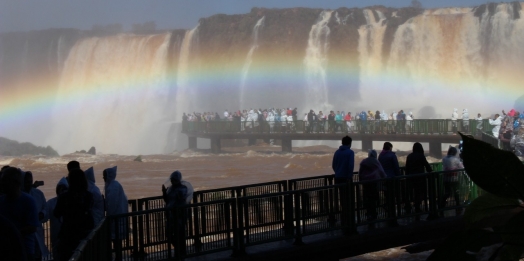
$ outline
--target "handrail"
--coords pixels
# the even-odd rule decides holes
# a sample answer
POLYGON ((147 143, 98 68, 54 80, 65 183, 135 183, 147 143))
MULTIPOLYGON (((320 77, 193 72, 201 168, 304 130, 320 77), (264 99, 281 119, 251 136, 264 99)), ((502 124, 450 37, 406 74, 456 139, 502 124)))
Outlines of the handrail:
POLYGON ((230 250, 241 254, 249 246, 293 238, 299 244, 303 236, 335 230, 354 231, 360 226, 382 222, 413 222, 408 219, 426 215, 430 218, 438 217, 443 211, 463 208, 479 194, 464 170, 453 170, 407 175, 371 181, 353 181, 343 184, 337 184, 254 195, 245 195, 241 197, 200 202, 172 209, 161 208, 145 210, 112 216, 106 219, 132 223, 132 227, 137 230, 138 243, 132 240, 132 236, 123 236, 124 243, 114 250, 117 258, 124 258, 135 253, 161 253, 163 258, 169 259, 172 247, 168 235, 181 235, 180 227, 169 225, 178 223, 170 218, 177 216, 186 221, 185 240, 174 243, 175 259, 206 254, 217 251, 230 250), (461 192, 456 195, 447 195, 445 179, 447 173, 460 173, 457 180, 461 185, 461 192), (378 197, 373 208, 377 210, 374 219, 369 219, 369 191, 372 187, 378 197), (423 198, 416 198, 421 189, 423 190, 423 198), (445 196, 455 200, 441 201, 445 196), (180 253, 176 249, 186 249, 180 253))
POLYGON ((285 133, 346 133, 393 134, 397 133, 408 134, 446 134, 455 133, 458 131, 474 135, 478 135, 483 130, 487 130, 492 128, 487 118, 481 121, 481 129, 477 129, 479 121, 475 119, 466 120, 436 119, 394 120, 379 120, 371 119, 365 121, 361 120, 343 121, 310 121, 299 120, 293 121, 267 121, 263 120, 257 121, 230 121, 226 120, 212 121, 188 121, 182 122, 182 133, 285 133))
POLYGON ((110 256, 111 251, 111 247, 110 242, 107 236, 107 224, 106 222, 107 218, 103 218, 88 235, 85 239, 82 240, 75 250, 69 261, 92 260, 103 260, 110 256))

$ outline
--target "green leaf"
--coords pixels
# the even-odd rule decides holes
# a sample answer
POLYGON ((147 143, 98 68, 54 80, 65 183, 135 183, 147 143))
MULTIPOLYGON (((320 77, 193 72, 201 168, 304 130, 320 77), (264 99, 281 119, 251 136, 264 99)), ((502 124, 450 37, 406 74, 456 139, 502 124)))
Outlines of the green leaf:
POLYGON ((503 226, 499 232, 503 240, 506 244, 513 245, 524 246, 524 211, 522 211, 515 215, 503 226))
MULTIPOLYGON (((476 224, 480 221, 493 216, 499 211, 510 210, 519 207, 519 203, 517 199, 513 198, 500 197, 489 193, 485 193, 480 196, 474 200, 466 209, 464 215, 464 219, 468 228, 476 224)), ((494 225, 489 226, 483 226, 486 227, 490 227, 494 225)))
POLYGON ((465 169, 468 175, 473 181, 477 185, 484 190, 501 197, 515 198, 524 199, 524 166, 516 156, 511 152, 498 149, 485 142, 461 134, 463 141, 463 149, 462 156, 465 169))
POLYGON ((504 245, 500 251, 498 255, 499 256, 499 260, 513 260, 518 261, 524 251, 524 246, 510 245, 504 245))
POLYGON ((476 260, 476 256, 472 254, 468 254, 467 251, 478 252, 481 248, 490 244, 490 236, 494 233, 486 230, 476 229, 469 229, 467 230, 457 231, 449 236, 442 244, 438 246, 428 258, 427 261, 448 260, 461 260, 465 261, 472 260, 476 260))

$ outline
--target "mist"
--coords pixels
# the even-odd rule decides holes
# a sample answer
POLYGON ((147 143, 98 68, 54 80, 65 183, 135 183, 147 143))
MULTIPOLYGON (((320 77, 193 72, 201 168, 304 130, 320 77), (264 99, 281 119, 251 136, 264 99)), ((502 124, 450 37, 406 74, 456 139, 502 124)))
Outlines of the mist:
MULTIPOLYGON (((415 119, 449 118, 454 108, 468 109, 471 115, 481 114, 487 116, 504 109, 522 110, 521 72, 524 66, 524 24, 521 3, 483 5, 474 1, 461 3, 450 8, 426 9, 407 7, 411 3, 395 2, 393 7, 377 6, 362 8, 365 3, 332 1, 322 5, 316 2, 264 2, 265 8, 233 1, 205 5, 186 2, 156 2, 148 7, 143 3, 64 3, 60 9, 52 2, 34 2, 31 8, 23 3, 0 3, 0 13, 16 9, 14 13, 0 15, 0 122, 1 136, 42 146, 50 145, 62 154, 95 146, 101 153, 134 154, 159 154, 187 149, 186 137, 179 133, 182 112, 219 112, 255 108, 276 108, 299 107, 299 116, 311 109, 324 111, 335 110, 356 113, 369 110, 413 112, 415 119), (90 10, 98 16, 86 17, 90 10), (289 8, 303 5, 308 8, 289 8), (83 8, 82 15, 75 10, 83 8)), ((423 8, 437 7, 421 0, 423 8)))

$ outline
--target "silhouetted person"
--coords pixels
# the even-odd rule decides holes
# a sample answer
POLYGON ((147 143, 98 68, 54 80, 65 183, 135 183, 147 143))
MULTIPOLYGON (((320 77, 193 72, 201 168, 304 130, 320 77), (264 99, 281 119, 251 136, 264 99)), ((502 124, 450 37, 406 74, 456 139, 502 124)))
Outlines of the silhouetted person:
POLYGON ((335 184, 345 183, 352 179, 353 175, 354 167, 354 153, 351 149, 352 139, 348 136, 342 137, 342 144, 339 148, 335 153, 333 157, 332 164, 332 168, 335 173, 335 184))
MULTIPOLYGON (((35 201, 30 195, 22 191, 22 181, 21 170, 10 167, 3 170, 2 181, 3 190, 5 194, 0 196, 0 214, 11 222, 22 236, 27 260, 34 260, 35 240, 35 232, 40 224, 38 220, 38 214, 35 201)), ((3 229, 1 233, 5 233, 3 229)))
MULTIPOLYGON (((412 153, 407 156, 405 169, 406 175, 410 175, 419 174, 432 172, 431 166, 429 164, 424 154, 423 146, 417 141, 413 146, 412 153)), ((425 199, 427 192, 426 181, 426 177, 416 177, 408 180, 406 189, 407 195, 411 196, 412 194, 414 204, 415 212, 417 213, 421 212, 421 202, 425 199)), ((406 210, 409 214, 411 211, 411 206, 410 202, 406 202, 406 210)))
MULTIPOLYGON (((400 170, 398 160, 396 154, 392 151, 393 145, 389 142, 385 142, 383 146, 383 150, 380 154, 378 159, 382 166, 388 178, 393 178, 400 175, 400 170)), ((388 217, 395 217, 396 196, 395 192, 401 188, 399 186, 395 186, 396 182, 395 180, 389 180, 386 185, 384 194, 387 205, 388 217)), ((398 225, 395 219, 389 222, 389 225, 394 226, 398 225)))
POLYGON ((67 168, 68 172, 74 169, 80 169, 80 163, 77 161, 71 161, 67 164, 67 168))
POLYGON ((379 180, 387 177, 380 163, 377 159, 377 152, 374 150, 370 150, 368 154, 368 158, 361 161, 359 171, 359 181, 364 181, 363 187, 363 191, 364 207, 366 208, 367 220, 370 221, 377 219, 377 212, 376 208, 379 200, 379 182, 364 182, 367 181, 379 180))
MULTIPOLYGON (((334 154, 332 162, 332 168, 335 173, 335 184, 346 184, 351 181, 353 177, 354 163, 354 153, 351 149, 352 139, 348 136, 342 137, 342 144, 339 148, 334 154)), ((340 197, 340 202, 342 207, 348 205, 347 203, 349 199, 349 194, 346 186, 340 186, 336 189, 341 192, 335 194, 340 197)), ((349 217, 344 213, 348 212, 344 209, 342 209, 341 223, 344 227, 346 225, 349 217)), ((334 218, 335 217, 331 216, 329 221, 334 222, 334 218)), ((350 233, 354 231, 345 231, 345 233, 350 233)), ((335 202, 337 201, 335 198, 335 202)))
POLYGON ((67 191, 69 187, 67 180, 63 176, 58 183, 55 190, 57 197, 52 198, 47 201, 47 212, 49 213, 50 229, 50 237, 52 249, 51 250, 53 254, 54 259, 57 260, 59 259, 58 248, 57 249, 58 243, 58 237, 62 224, 61 220, 55 217, 53 213, 57 203, 58 197, 67 191))
MULTIPOLYGON (((177 170, 170 175, 171 186, 167 188, 162 184, 162 196, 166 204, 166 206, 169 210, 166 212, 167 216, 167 226, 166 224, 168 240, 175 247, 175 242, 185 242, 185 225, 187 217, 186 211, 178 212, 178 217, 174 211, 176 207, 182 207, 189 203, 190 203, 192 195, 192 186, 182 182, 182 174, 177 170)), ((182 243, 182 248, 180 254, 185 255, 185 244, 182 243)))
POLYGON ((9 220, 5 216, 0 215, 0 252, 3 260, 16 261, 26 261, 27 257, 25 251, 24 243, 22 239, 22 236, 15 225, 9 220))
POLYGON ((395 177, 400 175, 400 169, 397 156, 396 155, 392 150, 393 149, 393 145, 389 142, 385 142, 383 146, 383 150, 380 154, 378 159, 382 166, 388 178, 395 177))
POLYGON ((36 184, 33 183, 33 174, 29 171, 25 172, 21 171, 24 180, 23 191, 28 194, 32 196, 35 201, 38 214, 39 221, 40 223, 35 234, 35 260, 41 260, 43 256, 47 256, 49 253, 47 248, 45 244, 44 231, 42 225, 44 223, 48 220, 48 216, 45 197, 42 191, 36 188, 36 184))
POLYGON ((90 211, 93 205, 93 200, 92 195, 88 190, 88 183, 84 173, 80 168, 76 168, 69 171, 68 178, 69 187, 68 191, 59 196, 54 211, 55 218, 62 219, 62 226, 59 233, 58 240, 58 252, 59 256, 58 260, 68 260, 72 255, 79 244, 94 228, 94 221, 90 211))

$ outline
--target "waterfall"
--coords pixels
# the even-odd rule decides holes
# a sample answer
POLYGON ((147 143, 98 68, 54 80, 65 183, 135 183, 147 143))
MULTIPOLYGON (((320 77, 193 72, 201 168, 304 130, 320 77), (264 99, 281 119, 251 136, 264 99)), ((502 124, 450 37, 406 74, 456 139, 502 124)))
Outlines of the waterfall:
POLYGON ((192 95, 191 88, 194 88, 191 83, 190 59, 191 50, 196 36, 198 37, 198 30, 199 24, 193 29, 186 32, 184 38, 182 42, 178 64, 177 81, 176 104, 176 108, 174 113, 176 114, 175 121, 180 123, 182 120, 182 116, 184 112, 189 113, 187 110, 196 109, 191 107, 193 99, 198 99, 198 97, 193 97, 192 95))
POLYGON ((331 107, 328 100, 328 89, 326 75, 327 65, 328 63, 327 54, 329 47, 329 41, 330 29, 328 26, 333 11, 325 11, 327 10, 321 12, 317 21, 311 28, 309 34, 308 43, 304 60, 305 70, 307 83, 306 94, 306 108, 307 110, 311 109, 328 111, 331 107))
MULTIPOLYGON (((474 93, 461 83, 476 84, 475 88, 481 88, 481 70, 483 63, 480 51, 481 47, 479 40, 479 22, 472 12, 454 9, 444 9, 425 13, 409 20, 398 28, 395 34, 387 67, 386 75, 396 75, 396 78, 402 80, 389 84, 391 92, 399 94, 394 101, 398 104, 396 110, 400 109, 400 104, 408 104, 413 108, 421 108, 432 104, 427 101, 435 97, 435 90, 452 90, 446 99, 439 100, 439 107, 447 107, 451 109, 458 106, 465 108, 473 107, 473 103, 464 102, 464 96, 474 100, 483 101, 481 97, 474 93)), ((432 117, 447 117, 447 113, 429 116, 432 117)))
MULTIPOLYGON (((517 46, 524 46, 524 20, 515 18, 514 4, 497 4, 492 14, 486 9, 478 18, 470 8, 448 8, 425 11, 423 14, 410 19, 395 31, 388 62, 373 64, 372 68, 364 66, 374 61, 370 54, 360 48, 370 38, 361 36, 359 45, 361 56, 361 77, 365 78, 375 68, 381 68, 380 74, 376 74, 374 86, 369 85, 361 86, 365 91, 364 100, 372 99, 376 103, 392 105, 396 110, 407 104, 412 108, 419 108, 432 105, 429 100, 434 99, 439 91, 449 93, 445 99, 439 99, 438 108, 467 108, 478 107, 478 103, 505 106, 500 99, 492 99, 498 96, 498 85, 506 86, 517 80, 516 70, 524 65, 524 51, 517 46), (395 95, 394 101, 388 100, 389 95, 395 95), (388 88, 370 88, 384 86, 388 88)), ((441 110, 429 117, 450 117, 441 110)), ((509 105, 514 101, 508 100, 509 105)))
POLYGON ((378 86, 383 84, 381 75, 383 74, 383 49, 384 35, 387 27, 386 22, 386 18, 383 13, 377 10, 378 19, 374 16, 374 11, 369 9, 364 9, 363 13, 366 20, 366 24, 361 26, 358 30, 359 36, 358 50, 359 54, 360 78, 360 92, 363 101, 361 105, 363 110, 369 110, 369 102, 374 100, 378 91, 378 86), (371 90, 377 90, 377 91, 369 91, 371 90))
POLYGON ((168 102, 169 86, 167 80, 167 56, 170 34, 144 36, 130 35, 120 35, 101 38, 93 37, 78 41, 70 51, 62 72, 52 116, 53 131, 47 142, 62 153, 69 153, 78 150, 86 150, 93 146, 102 153, 142 154, 162 153, 167 137, 166 109, 168 102))
POLYGON ((254 52, 258 47, 258 32, 261 27, 263 27, 265 19, 265 16, 264 16, 258 20, 253 29, 253 42, 249 51, 246 57, 246 59, 244 65, 242 69, 242 75, 240 89, 240 107, 241 109, 245 109, 244 105, 245 99, 245 88, 246 82, 250 67, 252 63, 252 56, 254 52))
MULTIPOLYGON (((524 18, 521 3, 491 3, 472 8, 446 8, 426 10, 416 13, 403 9, 377 7, 328 10, 308 9, 255 9, 248 15, 219 15, 201 19, 201 24, 191 30, 174 30, 170 39, 168 34, 137 35, 129 34, 111 35, 107 32, 95 30, 58 29, 0 34, 0 124, 1 136, 56 148, 61 154, 96 146, 102 153, 161 153, 167 138, 179 145, 188 140, 171 123, 181 121, 182 112, 236 110, 240 99, 240 107, 299 107, 301 119, 304 112, 334 109, 355 112, 361 110, 413 111, 416 118, 449 118, 452 108, 469 109, 471 115, 480 113, 486 118, 492 113, 511 108, 518 99, 524 100, 522 89, 524 61, 524 18), (277 17, 272 26, 265 18, 277 17)), ((188 146, 171 146, 169 151, 182 148, 188 146)))

